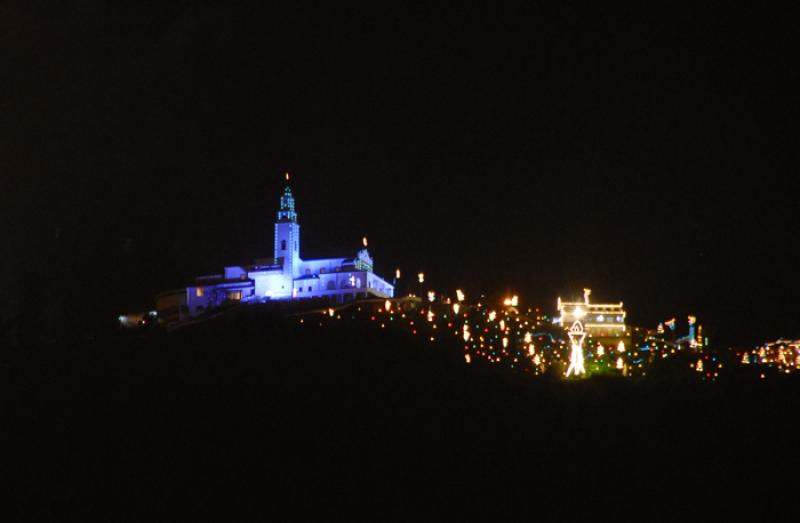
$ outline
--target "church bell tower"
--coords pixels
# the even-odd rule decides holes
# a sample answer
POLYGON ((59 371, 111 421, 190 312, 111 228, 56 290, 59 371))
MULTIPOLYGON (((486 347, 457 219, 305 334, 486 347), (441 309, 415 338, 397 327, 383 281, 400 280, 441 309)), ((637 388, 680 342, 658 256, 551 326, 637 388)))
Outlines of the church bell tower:
MULTIPOLYGON (((295 210, 295 201, 290 188, 287 184, 280 199, 280 207, 277 214, 277 220, 275 224, 274 245, 274 256, 276 260, 283 258, 284 273, 288 276, 297 277, 300 269, 299 244, 300 240, 300 227, 297 221, 297 214, 295 210)), ((286 178, 288 182, 288 173, 286 178)))

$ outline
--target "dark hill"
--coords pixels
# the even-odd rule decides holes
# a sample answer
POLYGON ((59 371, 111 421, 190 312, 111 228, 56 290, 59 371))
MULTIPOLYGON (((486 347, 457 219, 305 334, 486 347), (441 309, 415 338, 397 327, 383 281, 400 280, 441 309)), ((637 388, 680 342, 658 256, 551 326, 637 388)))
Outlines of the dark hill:
POLYGON ((704 383, 663 377, 642 382, 595 378, 578 382, 522 376, 497 367, 464 364, 457 346, 425 344, 417 338, 350 321, 324 328, 244 308, 215 321, 149 339, 122 339, 80 347, 46 346, 2 355, 0 394, 5 441, 4 487, 24 514, 53 520, 64 514, 120 519, 158 519, 166 513, 182 519, 197 516, 223 518, 243 511, 274 515, 287 508, 298 518, 324 508, 331 518, 344 519, 356 508, 382 520, 395 513, 419 516, 453 515, 452 508, 493 517, 522 507, 566 515, 577 509, 610 513, 641 502, 679 507, 701 501, 711 506, 723 495, 745 493, 752 497, 778 471, 794 467, 794 420, 800 401, 795 382, 704 383), (437 507, 437 512, 421 511, 420 502, 437 507))

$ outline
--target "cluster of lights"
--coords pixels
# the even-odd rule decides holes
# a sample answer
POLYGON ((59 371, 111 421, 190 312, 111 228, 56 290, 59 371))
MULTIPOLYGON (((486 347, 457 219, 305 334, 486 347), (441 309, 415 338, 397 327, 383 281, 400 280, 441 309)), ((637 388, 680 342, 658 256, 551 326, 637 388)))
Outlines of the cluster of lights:
MULTIPOLYGON (((738 362, 743 365, 747 365, 760 366, 766 369, 773 369, 779 373, 790 374, 800 370, 800 340, 791 340, 780 338, 774 341, 769 342, 746 351, 736 352, 736 357, 738 362)), ((760 377, 766 377, 763 372, 760 377)))
POLYGON ((433 342, 444 342, 449 339, 462 345, 464 362, 471 364, 482 362, 504 365, 521 372, 539 375, 548 372, 572 378, 578 376, 606 373, 628 376, 645 375, 649 365, 659 359, 666 358, 683 350, 683 346, 664 341, 663 336, 651 335, 653 331, 640 331, 638 338, 625 337, 618 340, 597 339, 579 322, 574 322, 580 326, 566 332, 547 315, 536 309, 521 309, 518 296, 510 296, 501 300, 502 307, 494 308, 482 303, 469 304, 462 290, 457 289, 453 298, 433 290, 427 291, 425 301, 413 297, 346 304, 337 308, 324 309, 320 326, 329 321, 368 319, 382 329, 390 328, 399 329, 433 342))
MULTIPOLYGON (((569 378, 597 374, 614 374, 628 377, 645 376, 652 365, 661 360, 683 354, 692 373, 707 381, 717 381, 725 365, 719 354, 705 349, 709 341, 695 334, 696 317, 689 317, 690 335, 680 338, 668 335, 675 330, 675 319, 661 323, 653 330, 635 327, 628 330, 627 335, 618 338, 593 336, 592 331, 576 318, 568 331, 539 309, 522 309, 516 296, 506 297, 498 303, 504 306, 495 308, 489 304, 468 302, 462 290, 456 289, 454 299, 433 290, 427 291, 426 301, 415 297, 363 301, 322 309, 319 323, 321 327, 331 322, 367 319, 382 329, 392 328, 420 337, 432 343, 452 341, 461 345, 465 364, 481 362, 504 365, 520 372, 536 375, 551 373, 569 378)), ((752 349, 735 353, 736 363, 743 365, 761 365, 787 375, 800 369, 800 340, 780 339, 752 349)), ((311 313, 301 313, 301 323, 311 313)))

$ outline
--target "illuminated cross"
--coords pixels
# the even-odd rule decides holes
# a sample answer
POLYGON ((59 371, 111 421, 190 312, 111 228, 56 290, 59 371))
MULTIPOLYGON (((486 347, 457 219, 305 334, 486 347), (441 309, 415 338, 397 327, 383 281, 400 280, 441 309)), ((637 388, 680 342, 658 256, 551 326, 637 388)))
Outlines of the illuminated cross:
POLYGON ((572 372, 577 376, 578 375, 585 374, 583 348, 583 344, 586 334, 583 325, 578 321, 576 321, 569 330, 568 334, 571 344, 571 349, 570 364, 565 376, 569 377, 572 372))

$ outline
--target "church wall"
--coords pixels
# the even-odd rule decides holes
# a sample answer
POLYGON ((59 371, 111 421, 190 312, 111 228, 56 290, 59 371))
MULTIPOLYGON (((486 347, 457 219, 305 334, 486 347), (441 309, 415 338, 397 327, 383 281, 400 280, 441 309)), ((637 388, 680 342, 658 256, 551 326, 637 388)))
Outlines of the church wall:
POLYGON ((259 298, 268 298, 272 299, 279 298, 285 298, 291 296, 292 282, 291 278, 286 276, 282 271, 262 271, 260 272, 253 272, 249 273, 249 277, 255 282, 255 295, 259 298))

